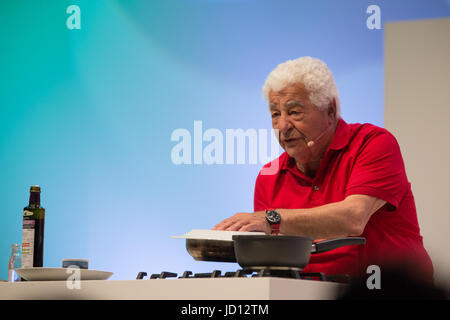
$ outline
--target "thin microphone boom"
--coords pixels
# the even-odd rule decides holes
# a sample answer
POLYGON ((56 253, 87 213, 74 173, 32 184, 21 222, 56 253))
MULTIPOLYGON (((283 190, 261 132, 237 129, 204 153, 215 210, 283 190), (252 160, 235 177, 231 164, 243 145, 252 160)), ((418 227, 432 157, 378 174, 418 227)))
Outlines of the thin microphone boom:
POLYGON ((307 146, 310 148, 312 148, 315 144, 315 142, 319 140, 328 130, 328 126, 316 139, 311 140, 307 142, 307 146))

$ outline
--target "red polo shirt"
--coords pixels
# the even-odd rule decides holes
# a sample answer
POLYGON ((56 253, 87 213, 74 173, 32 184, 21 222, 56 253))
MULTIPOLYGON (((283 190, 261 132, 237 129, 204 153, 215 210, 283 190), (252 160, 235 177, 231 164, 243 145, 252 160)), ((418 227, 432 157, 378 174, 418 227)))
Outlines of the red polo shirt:
MULTIPOLYGON (((322 160, 314 178, 309 178, 297 169, 294 159, 285 152, 278 158, 279 168, 274 175, 259 174, 256 180, 254 202, 254 210, 258 211, 270 208, 283 208, 287 209, 310 208, 340 201, 353 194, 369 195, 386 201, 388 203, 372 215, 361 236, 366 238, 366 245, 342 247, 325 253, 312 254, 305 272, 322 272, 326 274, 348 274, 356 276, 365 274, 367 266, 373 264, 379 265, 401 259, 407 259, 414 262, 425 275, 431 277, 433 272, 432 263, 423 245, 418 223, 414 199, 406 174, 399 146, 394 136, 385 129, 369 124, 348 124, 340 118, 334 137, 322 160)), ((266 168, 274 163, 265 164, 266 168)))

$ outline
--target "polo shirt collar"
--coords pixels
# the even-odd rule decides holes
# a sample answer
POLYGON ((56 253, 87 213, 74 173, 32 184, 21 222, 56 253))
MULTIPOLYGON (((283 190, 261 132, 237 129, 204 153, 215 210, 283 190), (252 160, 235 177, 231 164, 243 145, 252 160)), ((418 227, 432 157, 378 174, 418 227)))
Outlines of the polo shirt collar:
MULTIPOLYGON (((331 142, 327 150, 333 149, 331 150, 339 150, 345 148, 349 142, 351 135, 350 126, 341 118, 339 118, 335 133, 331 142)), ((284 159, 282 159, 280 169, 285 170, 291 167, 295 167, 295 159, 291 157, 284 151, 284 159)))
POLYGON ((351 134, 350 129, 350 127, 341 117, 338 122, 336 130, 332 140, 328 148, 328 149, 337 150, 344 149, 342 148, 346 147, 349 142, 351 134))

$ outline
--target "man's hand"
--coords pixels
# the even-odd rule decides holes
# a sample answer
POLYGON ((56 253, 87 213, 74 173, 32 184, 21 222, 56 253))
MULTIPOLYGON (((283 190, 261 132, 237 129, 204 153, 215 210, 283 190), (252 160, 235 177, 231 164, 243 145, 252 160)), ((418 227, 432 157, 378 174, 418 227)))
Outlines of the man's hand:
POLYGON ((224 220, 212 228, 212 230, 238 231, 259 232, 264 232, 267 234, 271 234, 271 228, 265 217, 265 211, 259 211, 252 213, 237 213, 231 217, 224 220))

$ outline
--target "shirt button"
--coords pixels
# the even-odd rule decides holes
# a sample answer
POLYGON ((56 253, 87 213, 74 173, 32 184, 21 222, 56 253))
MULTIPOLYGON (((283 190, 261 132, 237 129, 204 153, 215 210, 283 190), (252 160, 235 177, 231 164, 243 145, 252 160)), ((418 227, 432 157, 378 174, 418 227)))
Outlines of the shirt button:
POLYGON ((314 191, 318 191, 319 189, 320 188, 316 185, 313 187, 314 191))

